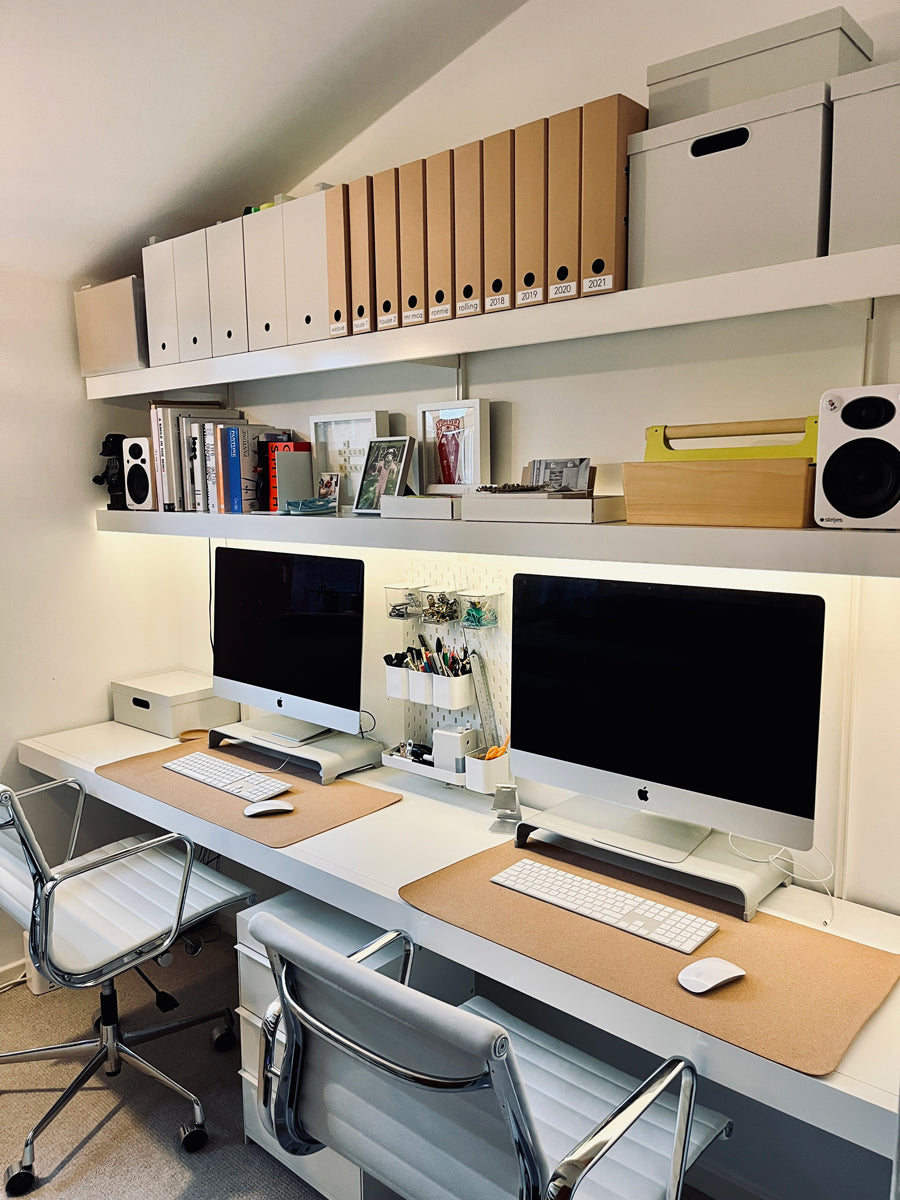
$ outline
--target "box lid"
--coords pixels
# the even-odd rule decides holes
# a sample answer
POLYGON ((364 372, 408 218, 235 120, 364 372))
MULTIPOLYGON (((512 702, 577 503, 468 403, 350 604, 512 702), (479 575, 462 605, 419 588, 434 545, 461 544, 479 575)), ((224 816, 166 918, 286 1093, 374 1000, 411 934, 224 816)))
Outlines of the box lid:
POLYGON ((207 698, 213 695, 213 680, 210 674, 179 668, 175 668, 164 671, 145 674, 123 680, 111 680, 111 688, 123 691, 136 691, 166 697, 179 703, 186 703, 207 698))
POLYGON ((805 109, 829 104, 829 84, 822 82, 816 82, 797 88, 708 112, 630 135, 627 142, 628 156, 664 146, 693 139, 724 130, 805 109))
POLYGON ((646 83, 651 86, 691 73, 794 42, 839 29, 871 60, 873 52, 873 41, 843 7, 837 7, 810 16, 649 66, 647 70, 646 83))
POLYGON ((832 100, 842 99, 900 85, 900 60, 837 77, 831 81, 831 92, 832 100))

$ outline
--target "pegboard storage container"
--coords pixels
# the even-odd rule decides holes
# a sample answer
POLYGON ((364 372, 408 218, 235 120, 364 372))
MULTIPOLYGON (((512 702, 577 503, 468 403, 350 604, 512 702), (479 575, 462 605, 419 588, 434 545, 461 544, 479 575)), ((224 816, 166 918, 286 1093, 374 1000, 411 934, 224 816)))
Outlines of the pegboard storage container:
POLYGON ((837 7, 647 67, 650 129, 814 82, 826 82, 839 75, 862 70, 871 62, 873 41, 843 8, 837 7))
POLYGON ((420 588, 418 584, 402 584, 386 585, 385 592, 386 611, 388 618, 397 620, 418 619, 422 614, 422 603, 420 595, 420 588))
POLYGON ((466 787, 471 790, 492 796, 497 785, 510 782, 511 778, 509 768, 509 753, 504 753, 493 759, 485 759, 486 748, 481 749, 466 755, 465 765, 466 771, 466 787))
POLYGON ((496 626, 498 622, 498 605, 499 595, 472 590, 465 590, 458 593, 460 612, 460 617, 463 627, 467 629, 488 628, 496 626))
POLYGON ((467 708, 475 702, 475 697, 472 674, 457 676, 433 675, 432 702, 438 708, 458 710, 467 708))
POLYGON ((430 673, 422 671, 411 671, 407 672, 409 677, 408 684, 409 700, 416 703, 429 705, 433 703, 433 682, 437 677, 430 673))
POLYGON ((431 585, 419 589, 422 617, 423 623, 433 625, 446 625, 458 620, 460 615, 460 604, 458 596, 453 589, 431 585))
POLYGON ((405 667, 385 666, 386 681, 386 695, 391 698, 404 699, 409 699, 409 677, 414 673, 405 667))
POLYGON ((831 89, 834 119, 829 253, 838 253, 900 243, 900 206, 897 201, 897 165, 900 160, 900 62, 894 62, 832 80, 831 89))
POLYGON ((825 252, 828 232, 827 181, 830 169, 831 113, 827 84, 818 83, 632 135, 628 140, 629 180, 629 284, 638 287, 815 257, 825 252))

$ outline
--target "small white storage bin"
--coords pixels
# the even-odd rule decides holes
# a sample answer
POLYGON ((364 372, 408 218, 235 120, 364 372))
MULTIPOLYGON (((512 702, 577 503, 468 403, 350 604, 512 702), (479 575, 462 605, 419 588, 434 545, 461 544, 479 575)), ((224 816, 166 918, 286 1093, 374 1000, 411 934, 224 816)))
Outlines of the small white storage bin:
POLYGON ((873 41, 843 8, 837 7, 647 67, 650 128, 816 82, 826 82, 838 75, 862 70, 872 60, 873 41))
POLYGON ((736 271, 775 263, 812 258, 824 252, 827 239, 827 175, 829 168, 831 116, 827 84, 814 84, 628 137, 630 184, 629 213, 629 284, 634 287, 736 271))
POLYGON ((189 729, 211 727, 240 720, 240 706, 235 702, 213 696, 212 676, 204 673, 178 668, 111 682, 114 721, 174 739, 189 729))
POLYGON ((508 751, 491 760, 485 759, 486 747, 465 756, 466 788, 485 794, 493 795, 497 784, 510 782, 509 761, 508 751))
POLYGON ((833 108, 833 160, 829 252, 838 253, 900 242, 900 204, 898 198, 900 151, 900 61, 834 79, 831 85, 833 108))
POLYGON ((438 707, 448 709, 463 709, 475 703, 475 697, 473 679, 471 674, 457 676, 450 676, 434 675, 430 677, 433 681, 432 694, 432 703, 438 707))
POLYGON ((433 704, 433 683, 437 676, 427 672, 409 670, 407 673, 409 677, 408 683, 409 699, 415 703, 433 704))
POLYGON ((385 666, 386 679, 386 695, 391 698, 409 699, 409 676, 414 673, 404 667, 385 666))

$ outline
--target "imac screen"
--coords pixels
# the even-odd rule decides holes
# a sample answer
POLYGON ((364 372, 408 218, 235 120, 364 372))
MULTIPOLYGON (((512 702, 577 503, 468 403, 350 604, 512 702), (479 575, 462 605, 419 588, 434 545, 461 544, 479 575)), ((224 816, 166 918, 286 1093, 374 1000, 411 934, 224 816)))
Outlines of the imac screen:
POLYGON ((734 820, 740 806, 787 815, 788 823, 812 821, 815 803, 825 604, 815 595, 519 574, 514 579, 512 646, 512 747, 523 753, 513 764, 517 774, 554 783, 553 767, 575 763, 578 789, 622 804, 662 797, 657 812, 688 821, 701 819, 716 827, 772 841, 766 821, 734 820), (529 762, 549 769, 530 775, 529 762))

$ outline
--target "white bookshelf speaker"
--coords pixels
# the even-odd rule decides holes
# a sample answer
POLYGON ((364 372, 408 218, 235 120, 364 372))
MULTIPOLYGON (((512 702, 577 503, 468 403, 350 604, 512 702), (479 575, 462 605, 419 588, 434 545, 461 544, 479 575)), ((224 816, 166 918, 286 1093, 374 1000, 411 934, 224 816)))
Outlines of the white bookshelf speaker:
POLYGON ((821 526, 831 528, 853 528, 900 529, 900 385, 871 385, 873 386, 830 389, 821 396, 818 429, 818 463, 814 509, 815 520, 821 526))
POLYGON ((146 437, 124 438, 122 447, 125 484, 126 504, 128 509, 141 511, 155 510, 157 505, 155 479, 150 438, 146 437))

